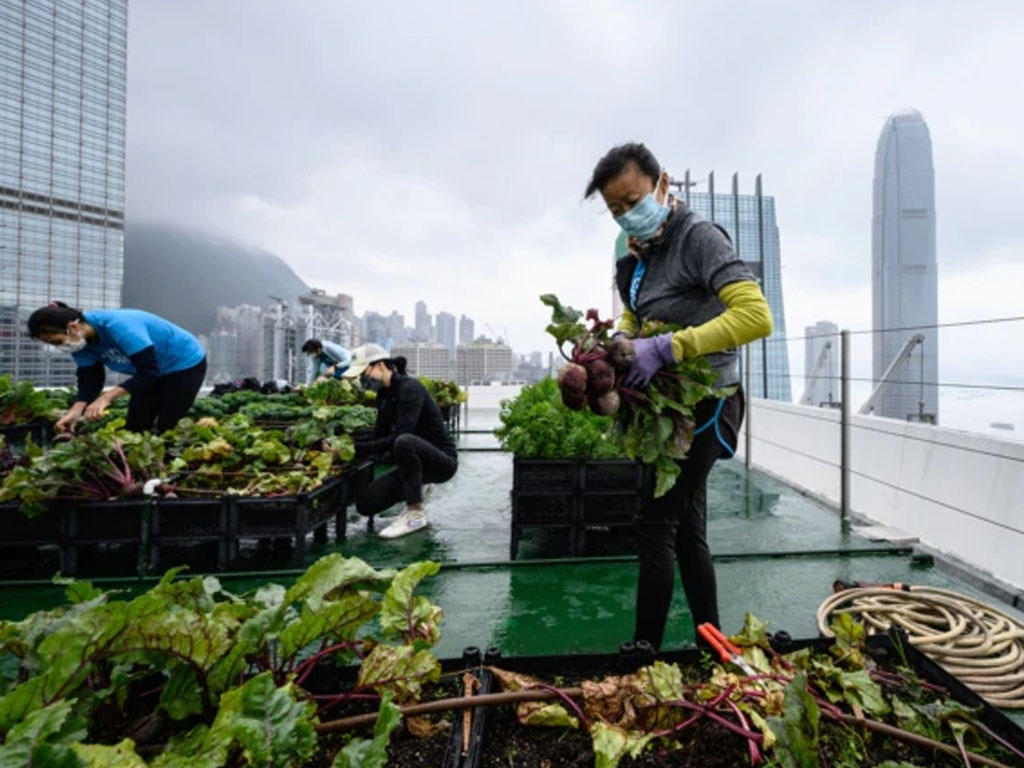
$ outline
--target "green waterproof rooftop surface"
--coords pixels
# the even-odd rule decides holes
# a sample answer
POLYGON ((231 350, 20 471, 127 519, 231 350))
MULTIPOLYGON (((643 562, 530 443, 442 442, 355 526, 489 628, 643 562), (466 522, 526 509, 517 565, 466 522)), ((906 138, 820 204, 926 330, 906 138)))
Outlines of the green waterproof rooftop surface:
MULTIPOLYGON (((438 654, 457 656, 466 645, 499 646, 507 655, 613 651, 632 635, 636 568, 627 537, 620 534, 589 534, 587 558, 565 559, 565 541, 555 536, 530 535, 521 545, 518 560, 509 562, 511 457, 495 450, 496 442, 490 435, 470 434, 460 438, 461 453, 459 470, 453 481, 435 488, 428 500, 429 529, 397 540, 381 540, 351 509, 347 540, 312 549, 310 561, 332 550, 359 557, 378 567, 400 566, 427 558, 443 563, 442 572, 425 583, 422 590, 446 611, 438 654)), ((715 466, 708 483, 709 537, 716 558, 722 622, 727 633, 737 630, 748 610, 797 638, 817 635, 815 612, 836 579, 927 584, 979 595, 975 590, 904 548, 894 548, 841 532, 837 513, 758 472, 747 472, 740 462, 724 461, 715 466)), ((61 601, 61 590, 44 582, 0 585, 0 618, 16 618, 61 601)), ((297 572, 286 570, 287 561, 255 553, 245 562, 246 573, 219 574, 228 589, 244 590, 269 581, 288 583, 297 572)), ((693 642, 690 616, 678 582, 665 645, 676 647, 693 642)), ((470 411, 469 429, 491 428, 496 424, 497 409, 470 411)), ((152 581, 128 580, 117 585, 142 589, 152 581)))

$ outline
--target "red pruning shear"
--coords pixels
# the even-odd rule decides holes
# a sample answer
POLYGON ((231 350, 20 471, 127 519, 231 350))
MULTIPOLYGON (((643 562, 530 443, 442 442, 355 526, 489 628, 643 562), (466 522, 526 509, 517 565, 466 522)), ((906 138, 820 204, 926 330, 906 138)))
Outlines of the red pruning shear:
POLYGON ((744 671, 748 676, 755 677, 760 674, 743 658, 741 649, 728 640, 720 630, 713 624, 709 622, 705 622, 697 627, 698 632, 718 653, 723 663, 732 663, 744 671))

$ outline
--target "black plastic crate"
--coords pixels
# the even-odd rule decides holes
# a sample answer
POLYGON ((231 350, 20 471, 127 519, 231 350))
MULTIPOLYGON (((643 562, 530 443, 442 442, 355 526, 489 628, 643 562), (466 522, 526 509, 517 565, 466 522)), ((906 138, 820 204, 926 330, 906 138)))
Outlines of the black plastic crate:
POLYGON ((354 504, 367 487, 374 479, 375 465, 373 461, 367 460, 356 464, 349 465, 344 471, 342 477, 345 483, 344 499, 337 509, 335 515, 335 542, 343 541, 347 537, 348 514, 349 505, 354 504))
POLYGON ((520 526, 553 525, 574 525, 577 518, 577 497, 573 495, 559 494, 523 494, 513 492, 512 507, 512 524, 520 526))
POLYGON ((36 517, 28 517, 21 512, 19 502, 0 504, 0 547, 19 546, 54 543, 58 542, 60 535, 60 518, 56 512, 51 509, 36 517))
POLYGON ((152 499, 141 498, 126 500, 104 501, 82 501, 69 503, 60 510, 64 518, 63 538, 68 543, 126 543, 142 541, 144 524, 148 524, 148 519, 152 504, 152 499))
POLYGON ((343 477, 337 476, 328 479, 319 487, 308 493, 284 497, 227 497, 228 527, 226 559, 230 562, 237 556, 239 539, 291 539, 293 544, 293 563, 300 567, 304 562, 307 550, 306 536, 320 528, 326 529, 327 523, 346 505, 347 483, 343 477))
POLYGON ((221 497, 211 498, 185 498, 171 499, 159 498, 154 501, 150 515, 149 530, 149 568, 155 571, 185 564, 195 567, 214 568, 220 570, 226 568, 228 557, 228 528, 229 512, 228 505, 221 497))
POLYGON ((586 460, 580 462, 580 470, 579 489, 585 493, 606 491, 642 493, 646 474, 645 465, 640 462, 626 459, 610 459, 606 460, 586 460))
POLYGON ((578 472, 578 462, 573 459, 522 459, 514 456, 513 465, 513 491, 521 493, 555 493, 564 494, 573 493, 577 490, 578 472))
POLYGON ((31 422, 19 424, 0 425, 0 435, 9 446, 16 447, 23 446, 29 436, 38 445, 48 445, 52 440, 54 433, 53 423, 42 418, 31 422))
POLYGON ((580 504, 581 510, 581 523, 583 527, 591 526, 630 525, 643 503, 642 497, 635 493, 588 493, 582 495, 580 504))

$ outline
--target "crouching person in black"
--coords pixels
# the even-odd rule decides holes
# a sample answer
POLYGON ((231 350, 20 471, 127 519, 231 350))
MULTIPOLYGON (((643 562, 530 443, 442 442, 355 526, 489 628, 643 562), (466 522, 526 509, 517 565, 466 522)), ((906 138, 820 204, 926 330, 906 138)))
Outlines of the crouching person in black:
POLYGON ((344 374, 346 378, 360 377, 365 388, 377 391, 377 418, 372 438, 355 440, 356 457, 383 455, 386 462, 395 464, 395 469, 371 482, 357 499, 357 511, 364 516, 375 515, 404 500, 406 506, 399 516, 379 534, 383 538, 396 538, 426 528, 428 521, 423 499, 432 484, 446 482, 456 474, 458 463, 455 445, 444 423, 439 407, 419 381, 405 372, 406 360, 400 357, 392 359, 387 351, 378 345, 368 344, 354 350, 352 364, 344 374))

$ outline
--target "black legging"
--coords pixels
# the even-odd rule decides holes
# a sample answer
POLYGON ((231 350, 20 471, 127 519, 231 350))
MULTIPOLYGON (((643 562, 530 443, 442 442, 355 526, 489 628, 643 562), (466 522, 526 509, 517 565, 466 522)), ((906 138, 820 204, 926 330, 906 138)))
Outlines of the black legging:
POLYGON ((191 368, 161 376, 151 387, 134 392, 130 397, 126 420, 126 429, 136 432, 143 432, 151 430, 155 422, 157 431, 161 433, 175 427, 179 420, 187 414, 196 398, 205 378, 207 366, 206 358, 191 368))
MULTIPOLYGON (((713 426, 696 435, 686 459, 679 463, 681 472, 675 485, 665 496, 650 501, 634 522, 639 561, 634 640, 646 640, 658 649, 662 642, 674 588, 674 572, 677 564, 695 627, 704 622, 718 623, 717 589, 714 568, 706 536, 706 480, 714 461, 727 454, 713 426)), ((738 391, 724 401, 719 418, 719 435, 734 449, 744 410, 743 393, 738 391)), ((703 425, 714 416, 718 400, 705 400, 698 404, 695 412, 697 426, 703 425)))
POLYGON ((457 459, 416 435, 407 433, 397 436, 391 450, 396 469, 385 474, 371 482, 357 500, 357 511, 364 516, 376 515, 403 500, 410 504, 422 503, 422 487, 424 483, 442 483, 452 478, 457 471, 457 459))

